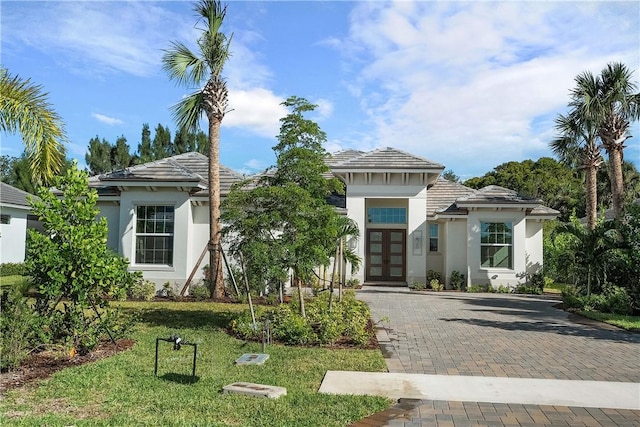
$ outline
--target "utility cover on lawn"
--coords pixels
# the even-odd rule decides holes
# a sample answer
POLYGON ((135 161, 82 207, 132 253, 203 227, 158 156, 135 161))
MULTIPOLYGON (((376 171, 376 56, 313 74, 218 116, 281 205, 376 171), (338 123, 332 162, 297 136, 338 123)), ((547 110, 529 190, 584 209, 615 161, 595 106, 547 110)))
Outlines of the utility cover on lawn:
POLYGON ((259 353, 245 353, 239 358, 235 360, 235 364, 240 365, 250 365, 248 364, 262 365, 269 358, 269 354, 259 353))
POLYGON ((278 398, 287 394, 286 388, 282 387, 242 382, 237 382, 223 387, 223 391, 225 394, 229 393, 244 394, 259 397, 278 398))

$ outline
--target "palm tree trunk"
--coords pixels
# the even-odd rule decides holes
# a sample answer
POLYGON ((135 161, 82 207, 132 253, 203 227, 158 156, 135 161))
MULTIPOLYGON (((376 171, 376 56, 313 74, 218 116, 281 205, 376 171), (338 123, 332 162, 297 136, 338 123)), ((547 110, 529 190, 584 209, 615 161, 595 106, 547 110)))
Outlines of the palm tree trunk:
POLYGON ((592 230, 595 228, 597 217, 597 167, 593 166, 586 167, 586 209, 587 225, 588 229, 592 230))
POLYGON ((624 189, 622 163, 622 144, 615 144, 608 152, 610 166, 611 176, 610 176, 614 215, 616 219, 620 218, 622 214, 624 206, 624 189))
POLYGON ((221 123, 213 114, 208 117, 209 125, 209 195, 210 216, 209 221, 210 231, 210 260, 209 265, 211 297, 218 300, 224 296, 224 287, 222 266, 221 259, 221 239, 219 219, 220 219, 220 173, 219 150, 220 128, 221 123))

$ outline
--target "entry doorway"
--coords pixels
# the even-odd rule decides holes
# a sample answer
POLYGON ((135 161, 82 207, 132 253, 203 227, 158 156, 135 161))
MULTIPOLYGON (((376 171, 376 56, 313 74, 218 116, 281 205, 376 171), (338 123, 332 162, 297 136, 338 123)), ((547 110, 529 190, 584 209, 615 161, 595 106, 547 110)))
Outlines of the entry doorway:
POLYGON ((365 281, 385 281, 402 282, 406 280, 406 230, 398 229, 368 229, 366 234, 367 238, 366 243, 366 268, 365 281))

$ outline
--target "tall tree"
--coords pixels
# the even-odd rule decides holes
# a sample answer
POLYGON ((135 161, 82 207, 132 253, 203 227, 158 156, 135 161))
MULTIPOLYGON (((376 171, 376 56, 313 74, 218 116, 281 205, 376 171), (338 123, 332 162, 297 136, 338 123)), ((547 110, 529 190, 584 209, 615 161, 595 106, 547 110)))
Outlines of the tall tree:
POLYGON ((152 160, 156 160, 165 158, 170 156, 174 154, 173 151, 171 136, 171 133, 168 127, 166 127, 159 123, 156 128, 154 137, 152 143, 152 160))
POLYGON ((113 171, 111 159, 111 151, 113 147, 104 137, 101 141, 97 135, 89 141, 89 146, 85 156, 85 160, 87 164, 90 174, 93 175, 101 174, 113 171))
POLYGON ((142 129, 141 136, 141 140, 138 146, 137 152, 139 163, 145 163, 149 162, 153 160, 151 142, 149 123, 144 123, 142 129))
POLYGON ((11 76, 6 68, 0 68, 0 130, 6 133, 20 133, 25 145, 25 150, 29 159, 32 178, 36 182, 46 184, 50 183, 53 177, 60 171, 65 158, 65 151, 63 143, 66 139, 62 119, 52 108, 48 101, 48 93, 43 92, 42 86, 31 83, 30 79, 23 80, 18 76, 11 76))
POLYGON ((632 79, 632 73, 623 63, 609 63, 596 78, 589 72, 581 73, 576 80, 578 84, 572 95, 574 110, 582 122, 588 122, 595 126, 602 145, 608 155, 610 166, 612 202, 615 215, 618 219, 622 213, 624 204, 623 164, 623 152, 625 141, 632 136, 628 133, 630 122, 640 119, 640 94, 635 93, 636 86, 632 79), (578 78, 585 83, 582 85, 578 78))
POLYGON ((175 79, 180 84, 197 90, 171 108, 179 129, 184 128, 194 132, 198 130, 201 116, 205 114, 208 120, 209 142, 209 202, 210 210, 209 271, 213 298, 223 297, 224 287, 222 271, 220 236, 220 179, 219 144, 221 123, 228 109, 228 89, 222 75, 223 68, 230 55, 229 48, 232 36, 228 36, 220 31, 226 15, 226 7, 216 0, 200 0, 193 7, 205 27, 196 27, 201 33, 197 40, 198 52, 194 53, 181 42, 172 42, 172 46, 163 54, 163 67, 171 79, 175 79))
POLYGON ((115 145, 111 149, 110 155, 111 161, 111 166, 113 170, 119 170, 124 169, 130 166, 132 161, 132 157, 130 153, 130 148, 125 137, 121 135, 116 141, 115 145))
POLYGON ((598 147, 595 123, 588 118, 580 115, 577 110, 584 96, 588 96, 589 89, 595 89, 594 80, 587 72, 576 78, 577 87, 572 92, 572 100, 569 105, 573 107, 569 114, 565 115, 560 114, 556 120, 556 129, 560 136, 551 142, 551 147, 555 154, 559 156, 560 160, 567 165, 575 165, 585 173, 586 208, 587 226, 590 230, 596 227, 597 209, 597 173, 602 164, 603 160, 598 147))

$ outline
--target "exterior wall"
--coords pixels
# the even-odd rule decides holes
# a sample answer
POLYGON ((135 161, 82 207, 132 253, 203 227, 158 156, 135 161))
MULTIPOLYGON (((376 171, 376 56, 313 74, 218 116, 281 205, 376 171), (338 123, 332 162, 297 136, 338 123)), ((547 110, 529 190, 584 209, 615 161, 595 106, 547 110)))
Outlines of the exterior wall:
MULTIPOLYGON (((365 279, 366 261, 366 229, 371 228, 397 228, 406 229, 406 280, 408 284, 417 281, 424 282, 426 278, 426 272, 425 257, 428 238, 426 226, 426 189, 424 185, 415 185, 410 179, 409 184, 402 185, 399 176, 397 184, 382 184, 382 174, 372 174, 371 185, 348 185, 346 204, 348 216, 356 222, 359 228, 361 237, 355 244, 358 256, 362 259, 362 267, 354 277, 363 283, 365 279), (395 224, 375 225, 367 223, 367 207, 407 207, 407 225, 395 224)), ((355 182, 359 182, 360 178, 356 176, 355 182)), ((363 183, 365 178, 361 177, 363 183)))
POLYGON ((535 220, 526 220, 526 243, 525 247, 526 253, 526 270, 528 275, 532 275, 541 271, 543 266, 543 222, 535 220))
POLYGON ((467 223, 468 243, 467 251, 468 267, 468 284, 484 285, 489 283, 495 288, 502 286, 514 287, 526 281, 526 222, 524 212, 512 210, 479 210, 469 212, 467 223), (482 268, 480 261, 480 222, 511 222, 513 226, 513 268, 482 268))
POLYGON ((0 263, 19 263, 24 262, 25 258, 27 219, 28 209, 21 209, 12 207, 2 206, 0 210, 3 215, 10 215, 11 219, 9 224, 0 224, 0 263))
POLYGON ((188 192, 166 190, 150 191, 143 188, 139 190, 121 192, 119 219, 120 253, 130 260, 130 271, 142 271, 145 279, 155 282, 157 289, 162 289, 163 284, 168 282, 179 291, 186 280, 193 266, 189 261, 193 258, 193 240, 190 234, 192 218, 191 205, 188 192), (158 265, 136 264, 135 259, 135 233, 136 207, 141 204, 173 206, 175 210, 173 261, 171 266, 158 265))
POLYGON ((448 221, 443 224, 444 232, 444 268, 442 272, 446 285, 449 286, 449 281, 452 271, 458 271, 465 275, 466 280, 470 277, 467 260, 467 221, 464 219, 457 219, 454 221, 448 221))
POLYGON ((97 218, 106 218, 108 227, 107 242, 107 247, 113 251, 121 254, 120 243, 120 229, 119 225, 120 215, 120 207, 119 202, 106 201, 104 202, 98 202, 96 205, 100 211, 97 218))

